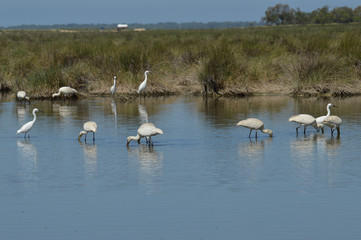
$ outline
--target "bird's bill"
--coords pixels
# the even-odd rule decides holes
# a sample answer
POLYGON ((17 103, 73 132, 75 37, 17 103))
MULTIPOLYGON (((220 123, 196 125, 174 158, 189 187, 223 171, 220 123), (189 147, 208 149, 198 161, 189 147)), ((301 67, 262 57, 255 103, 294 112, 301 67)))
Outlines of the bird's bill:
POLYGON ((334 105, 332 106, 337 108, 337 105, 334 105))

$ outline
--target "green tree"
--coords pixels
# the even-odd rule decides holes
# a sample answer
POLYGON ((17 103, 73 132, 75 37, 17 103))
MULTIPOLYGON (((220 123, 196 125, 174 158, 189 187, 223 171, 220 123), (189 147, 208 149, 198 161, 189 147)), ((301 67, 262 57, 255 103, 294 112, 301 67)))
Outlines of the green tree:
POLYGON ((261 19, 266 22, 268 24, 274 24, 279 25, 290 24, 294 23, 294 16, 295 10, 291 8, 290 8, 288 4, 277 4, 273 7, 268 7, 268 8, 265 13, 266 16, 261 19))
POLYGON ((348 23, 353 21, 353 11, 351 8, 345 7, 338 7, 340 8, 335 8, 331 11, 331 15, 333 20, 333 22, 342 23, 348 23))
POLYGON ((329 11, 329 7, 327 5, 319 9, 315 10, 311 12, 311 22, 313 23, 320 24, 331 23, 332 21, 332 17, 329 11))
POLYGON ((353 21, 356 22, 361 22, 361 5, 357 7, 353 10, 353 21))
POLYGON ((305 12, 302 12, 298 7, 294 14, 294 23, 297 24, 306 24, 310 23, 311 19, 310 21, 310 14, 305 12))

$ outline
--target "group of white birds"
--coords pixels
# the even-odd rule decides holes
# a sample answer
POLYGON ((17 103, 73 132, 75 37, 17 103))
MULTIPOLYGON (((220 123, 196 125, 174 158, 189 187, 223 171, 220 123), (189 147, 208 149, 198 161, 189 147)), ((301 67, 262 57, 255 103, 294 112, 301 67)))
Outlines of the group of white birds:
MULTIPOLYGON (((324 125, 330 127, 331 131, 331 135, 333 135, 335 128, 340 135, 340 126, 342 122, 341 118, 331 114, 330 107, 338 107, 330 103, 327 106, 327 115, 316 118, 308 114, 301 114, 290 117, 288 121, 297 123, 300 125, 296 128, 296 132, 298 135, 298 129, 303 126, 304 128, 304 133, 305 135, 307 126, 313 126, 317 131, 321 130, 324 134, 324 125)), ((150 146, 152 143, 151 137, 159 134, 163 134, 163 131, 151 123, 144 123, 139 128, 136 136, 129 136, 127 139, 127 147, 132 140, 139 142, 141 138, 146 138, 146 141, 150 146)), ((255 136, 257 139, 257 132, 258 130, 272 137, 274 133, 269 129, 264 129, 264 124, 261 120, 254 118, 248 118, 248 119, 237 122, 237 126, 241 126, 250 129, 249 136, 250 137, 253 130, 256 131, 255 136)), ((97 131, 97 124, 91 120, 83 124, 83 130, 79 133, 78 140, 85 134, 85 142, 88 133, 93 132, 93 141, 95 141, 95 134, 97 131)), ((40 111, 34 107, 33 112, 34 119, 23 125, 17 132, 17 134, 24 133, 24 137, 26 137, 27 133, 31 130, 36 120, 36 113, 40 111)), ((52 97, 63 96, 69 98, 78 92, 74 89, 69 87, 61 87, 58 92, 53 94, 52 97)), ((30 104, 30 100, 24 91, 19 91, 16 96, 20 102, 24 102, 28 101, 30 104)), ((145 75, 145 79, 140 85, 137 92, 139 94, 145 91, 147 80, 147 74, 151 72, 147 70, 144 74, 145 75)), ((116 76, 114 76, 114 84, 110 87, 110 92, 113 96, 116 92, 116 76)))
MULTIPOLYGON (((127 139, 127 147, 132 140, 138 141, 138 144, 140 144, 140 138, 146 138, 146 143, 152 145, 153 143, 151 137, 159 134, 163 134, 163 131, 155 126, 153 123, 143 123, 139 128, 136 136, 129 136, 127 139)), ((78 139, 80 141, 82 136, 85 135, 85 141, 89 132, 93 132, 93 141, 95 141, 95 134, 98 128, 96 122, 92 121, 88 121, 83 124, 83 130, 79 132, 78 139)), ((33 116, 34 116, 33 120, 28 122, 21 127, 15 134, 24 133, 24 138, 31 136, 27 133, 29 133, 36 121, 36 113, 40 111, 35 107, 32 112, 33 116)), ((58 93, 53 93, 52 98, 62 96, 66 98, 69 98, 78 93, 75 89, 68 87, 60 87, 58 93)), ((19 91, 17 94, 17 99, 21 102, 26 103, 27 100, 30 104, 30 99, 26 95, 25 91, 19 91)), ((145 79, 140 85, 138 89, 138 94, 145 91, 146 86, 147 82, 147 74, 151 72, 147 70, 144 74, 145 74, 145 79)), ((110 92, 113 96, 116 92, 116 76, 114 76, 114 83, 110 90, 110 92)))
MULTIPOLYGON (((298 129, 303 126, 304 128, 304 134, 306 134, 306 130, 307 126, 312 126, 318 131, 322 131, 324 134, 324 125, 328 126, 331 130, 331 135, 333 135, 335 128, 340 135, 340 127, 342 123, 342 119, 335 115, 331 115, 330 107, 338 107, 330 103, 326 106, 327 111, 327 115, 316 118, 308 114, 301 114, 293 116, 289 118, 289 122, 294 122, 300 125, 296 128, 296 132, 298 135, 298 129)), ((259 130, 264 133, 269 134, 271 138, 273 136, 273 132, 268 129, 264 129, 264 124, 261 120, 254 118, 248 118, 237 123, 237 126, 242 126, 250 129, 249 137, 251 137, 251 131, 256 130, 255 136, 257 139, 257 131, 259 130)))

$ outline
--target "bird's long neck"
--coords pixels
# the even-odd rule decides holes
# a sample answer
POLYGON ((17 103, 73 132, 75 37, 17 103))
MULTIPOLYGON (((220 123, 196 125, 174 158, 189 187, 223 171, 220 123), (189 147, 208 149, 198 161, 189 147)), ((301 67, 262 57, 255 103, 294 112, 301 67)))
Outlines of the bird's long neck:
POLYGON ((138 141, 140 139, 140 135, 138 133, 137 136, 132 136, 132 139, 130 140, 138 141))
POLYGON ((114 87, 116 84, 116 78, 114 78, 114 87))
POLYGON ((145 78, 144 82, 147 82, 147 72, 145 72, 145 78))
POLYGON ((326 117, 330 116, 330 107, 331 106, 327 105, 327 113, 326 117))
POLYGON ((51 96, 53 97, 60 96, 60 92, 56 93, 55 93, 51 96))
POLYGON ((36 114, 33 110, 33 114, 34 118, 32 122, 35 122, 36 120, 36 114))

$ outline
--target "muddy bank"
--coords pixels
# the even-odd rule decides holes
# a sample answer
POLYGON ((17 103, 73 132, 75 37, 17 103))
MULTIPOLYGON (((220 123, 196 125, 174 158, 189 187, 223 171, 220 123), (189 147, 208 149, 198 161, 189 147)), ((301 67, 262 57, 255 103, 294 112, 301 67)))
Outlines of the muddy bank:
MULTIPOLYGON (((210 91, 205 93, 204 89, 199 82, 192 80, 187 79, 180 81, 173 81, 166 84, 158 83, 151 83, 147 85, 146 92, 141 94, 147 96, 157 96, 186 95, 198 96, 202 95, 230 97, 240 97, 260 95, 285 95, 307 97, 346 97, 350 96, 361 95, 361 84, 346 84, 342 85, 328 84, 320 84, 313 86, 307 86, 296 88, 292 85, 284 83, 262 83, 225 86, 222 90, 217 93, 210 91)), ((117 86, 117 91, 114 97, 126 101, 138 98, 138 94, 137 92, 138 86, 134 86, 130 84, 121 84, 117 86)), ((94 87, 89 91, 85 91, 79 90, 77 96, 73 98, 86 98, 92 96, 110 96, 110 86, 100 85, 102 86, 94 87)), ((38 100, 52 99, 53 92, 47 90, 42 92, 32 93, 26 93, 32 99, 40 99, 38 100)), ((16 93, 10 89, 2 89, 2 92, 5 92, 16 95, 16 93)))

